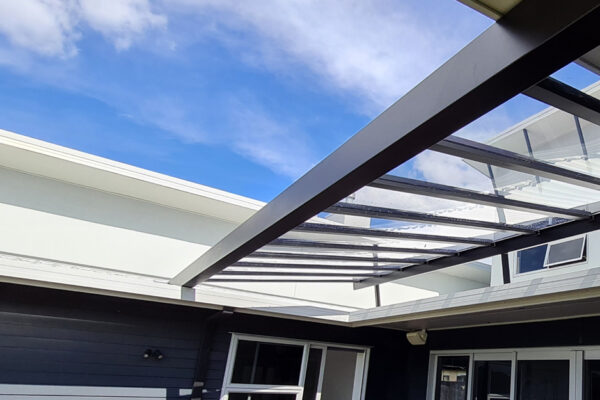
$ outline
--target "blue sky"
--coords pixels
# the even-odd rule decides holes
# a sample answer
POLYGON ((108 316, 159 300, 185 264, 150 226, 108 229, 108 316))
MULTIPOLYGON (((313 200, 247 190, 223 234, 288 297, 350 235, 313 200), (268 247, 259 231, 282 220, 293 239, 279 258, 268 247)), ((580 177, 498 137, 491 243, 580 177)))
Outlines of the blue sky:
MULTIPOLYGON (((6 17, 0 31, 0 128, 261 200, 268 201, 351 136, 383 110, 491 24, 490 20, 454 0, 365 1, 259 0, 250 1, 210 0, 105 0, 31 0, 19 2, 0 2, 0 14, 6 17)), ((498 132, 542 107, 519 99, 471 126, 470 134, 498 132)), ((428 176, 425 163, 412 162, 402 168, 409 175, 428 176)), ((574 67, 561 72, 565 79, 581 86, 588 83, 574 67)))

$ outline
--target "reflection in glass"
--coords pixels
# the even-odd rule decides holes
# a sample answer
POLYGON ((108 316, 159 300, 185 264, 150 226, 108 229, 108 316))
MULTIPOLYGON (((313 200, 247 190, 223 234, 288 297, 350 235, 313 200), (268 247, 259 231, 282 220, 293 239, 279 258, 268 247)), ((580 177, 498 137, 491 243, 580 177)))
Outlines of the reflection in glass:
POLYGON ((476 361, 474 365, 473 394, 473 400, 491 400, 510 399, 511 373, 511 361, 476 361))
POLYGON ((518 362, 517 383, 517 400, 564 400, 569 398, 569 360, 524 360, 518 362))
POLYGON ((469 356, 444 356, 438 357, 436 379, 436 387, 435 400, 466 400, 468 379, 469 356))
POLYGON ((232 383, 259 384, 286 385, 298 385, 303 352, 303 346, 271 343, 265 343, 253 341, 239 340, 237 347, 236 355, 232 377, 232 383))
POLYGON ((538 246, 531 248, 522 250, 517 252, 518 264, 518 272, 521 273, 529 272, 542 269, 544 268, 544 264, 547 247, 545 243, 544 245, 538 246))
POLYGON ((554 244, 552 244, 548 252, 548 265, 550 266, 568 262, 581 260, 585 242, 585 237, 582 237, 554 244))
POLYGON ((321 395, 321 400, 347 400, 355 398, 354 387, 357 371, 357 363, 358 357, 363 355, 362 351, 357 351, 349 349, 341 349, 329 347, 327 350, 322 386, 321 395))
POLYGON ((316 400, 317 395, 320 372, 321 368, 322 354, 323 353, 322 349, 316 348, 311 348, 309 352, 304 388, 303 396, 303 400, 316 400))
POLYGON ((584 400, 594 400, 600 398, 600 360, 586 360, 584 366, 584 400))

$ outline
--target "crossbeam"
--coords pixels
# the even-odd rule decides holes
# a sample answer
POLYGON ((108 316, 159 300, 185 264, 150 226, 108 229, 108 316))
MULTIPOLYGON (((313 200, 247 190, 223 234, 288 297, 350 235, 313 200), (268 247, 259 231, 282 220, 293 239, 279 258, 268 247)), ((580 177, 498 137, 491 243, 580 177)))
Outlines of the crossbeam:
POLYGON ((584 187, 596 190, 600 190, 600 178, 590 175, 566 169, 544 162, 536 160, 530 157, 459 137, 452 136, 439 142, 431 147, 431 150, 449 155, 496 166, 516 171, 584 187))
POLYGON ((224 276, 295 276, 299 277, 303 276, 312 277, 341 277, 362 278, 381 277, 387 275, 380 273, 343 273, 321 272, 316 271, 314 272, 294 272, 272 271, 233 271, 225 270, 218 273, 217 277, 224 276))
POLYGON ((385 175, 368 185, 376 188, 437 198, 447 200, 460 201, 487 206, 536 213, 551 216, 558 216, 570 218, 583 218, 588 217, 592 214, 586 210, 573 209, 569 209, 511 199, 494 194, 490 194, 436 183, 428 182, 391 175, 385 175))
POLYGON ((276 239, 268 244, 267 246, 272 246, 294 248, 306 248, 314 250, 319 249, 329 250, 360 251, 374 253, 380 252, 389 253, 404 253, 421 254, 444 255, 452 255, 457 254, 458 251, 454 249, 440 248, 417 248, 397 247, 374 245, 366 245, 343 243, 314 241, 308 240, 284 239, 276 239))
POLYGON ((528 96, 552 106, 556 108, 584 119, 597 125, 600 125, 600 100, 562 82, 553 78, 547 78, 523 92, 528 96))
POLYGON ((399 271, 391 273, 383 279, 368 279, 355 284, 355 288, 362 288, 423 273, 430 272, 445 268, 478 260, 558 240, 577 235, 595 231, 600 229, 599 214, 595 214, 592 218, 567 222, 541 229, 537 234, 531 235, 521 235, 501 240, 495 242, 494 246, 482 247, 474 248, 467 250, 456 256, 441 257, 430 261, 425 264, 410 266, 399 271))
POLYGON ((433 214, 421 213, 381 207, 377 207, 360 204, 342 203, 338 203, 328 208, 324 211, 330 213, 374 218, 427 224, 444 225, 459 227, 475 228, 498 231, 509 231, 527 233, 531 233, 536 230, 526 226, 461 218, 450 217, 433 214))
MULTIPOLYGON (((227 268, 238 267, 272 269, 303 269, 342 270, 355 270, 378 271, 386 271, 397 270, 401 268, 400 263, 404 267, 412 263, 397 262, 393 265, 383 265, 379 266, 363 265, 320 264, 310 264, 288 263, 258 262, 244 261, 240 261, 227 268)), ((425 260, 419 260, 422 262, 425 260)))
POLYGON ((400 263, 411 264, 424 262, 428 259, 422 258, 401 258, 379 257, 374 256, 372 257, 357 256, 351 255, 323 254, 296 253, 282 252, 274 252, 256 251, 245 258, 287 259, 302 260, 319 260, 323 261, 327 260, 334 261, 347 261, 368 262, 391 263, 400 263))
POLYGON ((477 245, 489 245, 494 244, 492 240, 480 238, 436 235, 406 232, 372 228, 362 228, 330 224, 310 223, 304 223, 294 228, 293 232, 308 232, 322 234, 376 238, 385 238, 427 242, 454 243, 477 245))
POLYGON ((211 278, 206 282, 213 283, 211 282, 220 283, 350 283, 357 282, 359 278, 353 279, 286 279, 266 279, 262 278, 254 279, 235 278, 229 279, 211 278))

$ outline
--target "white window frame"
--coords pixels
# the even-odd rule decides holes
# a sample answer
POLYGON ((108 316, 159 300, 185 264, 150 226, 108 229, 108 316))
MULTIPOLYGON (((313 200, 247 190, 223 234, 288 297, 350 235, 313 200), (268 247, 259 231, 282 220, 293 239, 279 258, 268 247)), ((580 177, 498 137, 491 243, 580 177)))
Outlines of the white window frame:
POLYGON ((535 274, 546 271, 559 269, 565 267, 571 267, 577 264, 586 262, 587 260, 583 258, 588 240, 587 233, 582 235, 578 235, 555 241, 522 249, 514 252, 513 258, 514 272, 515 276, 525 276, 531 274, 535 274), (550 248, 554 245, 573 240, 579 239, 580 238, 584 238, 579 257, 557 263, 548 264, 548 259, 550 248), (547 245, 544 257, 543 266, 541 269, 525 272, 519 272, 519 260, 518 255, 520 251, 527 250, 533 248, 539 247, 544 245, 547 245))
POLYGON ((467 399, 471 400, 473 384, 473 369, 475 361, 511 360, 511 387, 510 398, 514 400, 516 396, 516 388, 517 378, 516 369, 518 360, 569 360, 569 400, 583 400, 583 365, 585 360, 600 360, 600 346, 574 346, 570 347, 519 348, 497 349, 444 350, 436 350, 430 351, 426 400, 435 400, 435 393, 437 381, 436 377, 438 356, 464 356, 469 357, 467 399))
POLYGON ((308 341, 276 337, 231 333, 231 339, 221 392, 221 400, 228 400, 230 393, 274 393, 295 395, 295 400, 302 400, 309 352, 310 348, 318 348, 323 351, 321 360, 317 400, 320 400, 320 394, 322 386, 328 347, 347 349, 357 351, 357 364, 355 370, 355 377, 353 385, 353 400, 364 400, 365 396, 370 353, 370 347, 333 343, 308 341), (274 385, 240 384, 231 382, 237 347, 240 340, 268 343, 294 345, 303 347, 303 352, 298 385, 274 385))

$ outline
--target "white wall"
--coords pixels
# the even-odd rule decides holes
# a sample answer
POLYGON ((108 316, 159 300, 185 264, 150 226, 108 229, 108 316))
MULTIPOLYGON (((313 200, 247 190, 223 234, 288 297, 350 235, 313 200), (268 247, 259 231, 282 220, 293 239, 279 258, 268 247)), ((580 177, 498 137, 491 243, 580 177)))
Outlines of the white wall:
MULTIPOLYGON (((0 167, 0 251, 134 273, 168 278, 175 275, 236 227, 235 223, 200 214, 39 176, 0 167)), ((374 287, 355 290, 352 284, 239 283, 225 285, 239 289, 360 308, 375 307, 374 287)), ((381 285, 381 298, 384 305, 435 296, 441 293, 470 289, 472 282, 445 275, 428 276, 410 278, 399 283, 388 283, 381 285)))
POLYGON ((52 259, 163 277, 171 277, 186 266, 235 227, 233 223, 146 202, 6 169, 0 167, 0 251, 52 259))
MULTIPOLYGON (((569 264, 563 266, 539 270, 517 275, 517 252, 512 252, 508 254, 509 258, 509 267, 511 278, 511 282, 518 282, 531 280, 544 277, 558 276, 563 274, 582 271, 600 266, 600 238, 600 231, 587 233, 587 242, 586 246, 587 256, 585 261, 569 264)), ((492 273, 491 286, 503 285, 502 266, 500 256, 493 257, 492 268, 492 273)))

